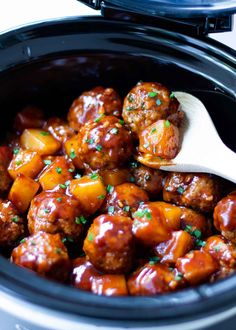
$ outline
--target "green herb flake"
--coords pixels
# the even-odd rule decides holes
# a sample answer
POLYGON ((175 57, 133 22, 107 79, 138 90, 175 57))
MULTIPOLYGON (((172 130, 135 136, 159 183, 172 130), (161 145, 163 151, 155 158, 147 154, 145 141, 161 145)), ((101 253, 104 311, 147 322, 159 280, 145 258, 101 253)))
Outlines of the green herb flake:
POLYGON ((108 209, 108 213, 110 214, 114 214, 115 209, 114 206, 109 206, 108 209))
POLYGON ((159 93, 152 91, 154 92, 149 92, 148 95, 150 98, 155 98, 158 94, 159 93))
POLYGON ((116 127, 112 129, 111 129, 110 133, 111 131, 111 134, 116 135, 119 133, 119 129, 116 127))
POLYGON ((186 232, 191 234, 193 229, 194 228, 190 225, 186 225, 186 228, 185 226, 184 231, 186 231, 186 232))
POLYGON ((63 189, 66 189, 66 185, 64 184, 59 184, 59 187, 63 189))
POLYGON ((130 211, 130 207, 131 206, 128 205, 124 206, 123 210, 126 212, 129 212, 130 211))
POLYGON ((60 248, 56 248, 55 251, 57 254, 61 255, 62 253, 62 249, 60 248))
POLYGON ((74 149, 71 149, 70 154, 69 156, 72 160, 76 158, 76 155, 74 149))
POLYGON ((50 135, 50 133, 45 131, 41 131, 40 133, 42 136, 46 136, 50 135))
POLYGON ((101 151, 102 150, 102 146, 100 145, 98 145, 94 148, 98 151, 101 151))
POLYGON ((135 179, 132 175, 130 178, 130 182, 133 183, 135 182, 135 179))
POLYGON ((181 186, 177 188, 177 192, 182 195, 183 194, 185 190, 184 187, 181 186))
POLYGON ((20 240, 20 244, 24 243, 25 241, 26 243, 26 238, 24 238, 20 240))
POLYGON ((114 186, 113 186, 109 184, 108 184, 106 189, 108 193, 110 193, 111 194, 114 190, 114 186))
POLYGON ((72 243, 75 241, 70 237, 64 237, 62 240, 62 241, 64 244, 67 243, 72 243))
POLYGON ((33 240, 30 244, 32 245, 30 246, 36 246, 36 244, 33 240))
POLYGON ((95 180, 99 178, 99 175, 96 173, 91 173, 89 177, 91 178, 89 179, 95 180))
POLYGON ((151 134, 153 134, 158 130, 156 128, 152 128, 151 130, 151 134))
POLYGON ((143 146, 146 150, 150 145, 150 143, 148 142, 143 145, 143 146))
POLYGON ((79 217, 80 221, 80 223, 85 224, 86 224, 87 221, 85 217, 83 215, 79 217))
POLYGON ((20 160, 18 160, 14 163, 18 166, 22 164, 22 161, 20 160))
POLYGON ((88 233, 87 239, 92 242, 94 238, 92 233, 88 233))
POLYGON ((120 119, 119 120, 119 124, 124 125, 124 120, 120 119))
POLYGON ((100 194, 97 198, 100 200, 101 200, 105 199, 105 195, 103 193, 101 196, 100 194))
POLYGON ((90 138, 91 139, 86 139, 85 142, 91 145, 92 144, 94 143, 94 139, 90 138))
POLYGON ((135 109, 134 106, 130 106, 126 107, 127 112, 128 111, 131 111, 135 109))
POLYGON ((183 278, 183 274, 182 273, 178 273, 177 275, 176 273, 175 280, 177 281, 181 281, 183 278))
POLYGON ((74 168, 70 168, 69 167, 68 172, 73 173, 74 172, 74 168))
POLYGON ((15 216, 12 218, 12 222, 17 223, 19 222, 19 217, 17 216, 15 216))
POLYGON ((80 179, 82 177, 81 174, 77 173, 74 177, 76 179, 80 179))
POLYGON ((52 161, 48 159, 45 159, 44 162, 45 166, 46 164, 47 166, 52 164, 52 161))
POLYGON ((96 123, 97 123, 106 115, 102 114, 101 115, 97 117, 94 121, 96 123))
POLYGON ((214 247, 214 250, 217 252, 219 252, 221 249, 222 248, 218 245, 214 247))
POLYGON ((131 168, 138 168, 138 162, 135 161, 133 162, 130 163, 131 168))
POLYGON ((200 237, 201 239, 202 234, 200 230, 196 229, 192 232, 192 234, 193 236, 199 239, 200 237))
POLYGON ((58 197, 56 200, 59 202, 62 202, 62 197, 58 197))
POLYGON ((168 127, 170 127, 170 121, 168 120, 165 121, 165 126, 168 127))
POLYGON ((153 265, 160 262, 160 258, 157 256, 151 256, 149 259, 149 264, 152 265, 153 265))
POLYGON ((174 92, 171 92, 169 96, 171 100, 172 99, 175 97, 174 92))
POLYGON ((206 244, 206 242, 199 239, 198 239, 195 241, 196 245, 196 246, 200 247, 204 247, 206 244))
POLYGON ((80 217, 75 217, 75 223, 79 225, 81 224, 80 217))
POLYGON ((134 98, 132 94, 129 94, 127 97, 127 98, 129 102, 133 102, 134 100, 134 98))
POLYGON ((69 180, 68 179, 65 183, 65 186, 68 187, 70 185, 71 181, 69 180))
POLYGON ((156 105, 159 106, 162 104, 162 101, 159 99, 156 100, 156 105))
POLYGON ((13 154, 16 155, 20 152, 20 149, 16 147, 16 148, 13 149, 13 154))
POLYGON ((45 207, 44 212, 48 214, 49 212, 50 214, 50 211, 47 207, 46 209, 45 207))
POLYGON ((56 167, 56 172, 59 174, 63 173, 62 172, 62 168, 58 167, 56 167))

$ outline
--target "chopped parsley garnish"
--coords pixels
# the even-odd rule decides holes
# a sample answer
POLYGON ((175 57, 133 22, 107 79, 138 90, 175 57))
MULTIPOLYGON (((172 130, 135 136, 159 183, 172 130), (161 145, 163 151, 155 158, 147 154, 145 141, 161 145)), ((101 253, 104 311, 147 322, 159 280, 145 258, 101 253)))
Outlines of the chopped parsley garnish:
POLYGON ((170 127, 170 121, 168 120, 165 121, 165 126, 168 127, 170 127))
POLYGON ((157 256, 153 256, 149 258, 149 264, 152 265, 153 265, 159 262, 160 260, 161 259, 157 256))
POLYGON ((73 173, 74 172, 74 168, 70 168, 69 167, 68 172, 73 173))
POLYGON ((52 161, 48 159, 45 159, 44 162, 44 164, 48 166, 49 165, 51 165, 52 161))
POLYGON ((91 175, 90 173, 90 178, 94 180, 98 179, 99 177, 100 176, 96 173, 92 173, 91 175))
POLYGON ((85 217, 83 215, 79 217, 80 223, 85 224, 86 224, 87 221, 85 217))
POLYGON ((63 173, 62 172, 62 168, 58 167, 56 167, 56 172, 59 174, 63 173))
POLYGON ((105 199, 105 195, 103 194, 99 195, 97 198, 100 200, 101 200, 105 199))
POLYGON ((135 179, 132 175, 130 178, 130 182, 133 183, 135 182, 135 179))
POLYGON ((61 248, 57 248, 56 247, 55 252, 60 255, 62 253, 62 249, 61 248))
POLYGON ((131 162, 130 165, 132 168, 138 168, 138 162, 134 161, 135 162, 131 162))
POLYGON ((158 130, 156 128, 152 128, 151 130, 151 134, 153 134, 158 130))
POLYGON ((32 246, 36 246, 36 244, 33 240, 31 243, 32 246))
POLYGON ((183 279, 183 274, 182 273, 178 273, 177 275, 176 273, 175 280, 178 281, 179 281, 183 279))
POLYGON ((127 112, 128 111, 131 111, 135 109, 134 106, 130 106, 126 107, 127 112))
POLYGON ((156 105, 159 106, 162 104, 162 101, 159 99, 156 100, 156 105))
POLYGON ((76 158, 76 155, 74 149, 71 149, 70 153, 70 157, 72 160, 76 158))
POLYGON ((111 134, 116 135, 119 133, 119 129, 116 127, 112 129, 111 129, 110 133, 111 131, 111 134))
POLYGON ((150 145, 150 143, 148 142, 143 145, 143 146, 146 150, 150 145))
POLYGON ((129 102, 133 102, 134 100, 134 98, 132 94, 129 94, 127 97, 127 98, 129 102))
POLYGON ((62 202, 62 197, 58 197, 56 200, 59 202, 62 202))
POLYGON ((80 179, 82 177, 81 174, 77 173, 74 177, 76 179, 80 179))
POLYGON ((94 148, 98 151, 101 151, 102 150, 102 146, 100 145, 98 145, 94 148))
POLYGON ((133 215, 135 217, 141 218, 145 216, 147 220, 151 220, 152 218, 152 216, 149 210, 149 209, 146 208, 146 209, 136 211, 133 215))
POLYGON ((174 92, 171 92, 169 97, 171 98, 171 99, 175 97, 174 92))
POLYGON ((183 194, 185 190, 184 187, 181 186, 177 188, 177 192, 182 195, 183 194))
POLYGON ((221 243, 220 243, 214 247, 214 250, 217 252, 219 252, 221 249, 222 248, 225 246, 221 243))
POLYGON ((88 233, 88 236, 87 237, 89 241, 93 241, 93 237, 94 238, 92 233, 88 233))
POLYGON ((102 114, 101 115, 97 117, 94 121, 96 123, 97 123, 106 115, 102 114))
POLYGON ((147 173, 144 175, 144 180, 149 181, 151 179, 151 175, 147 173))
POLYGON ((16 155, 19 153, 20 149, 16 147, 16 148, 13 149, 13 154, 16 155))
POLYGON ((63 243, 68 243, 66 242, 72 243, 75 241, 70 237, 64 237, 62 240, 63 243))
POLYGON ((108 208, 108 212, 109 214, 113 214, 115 209, 114 206, 109 206, 108 208))
POLYGON ((200 238, 202 235, 201 231, 197 229, 195 229, 192 233, 193 236, 197 238, 200 238))
POLYGON ((47 207, 46 209, 45 207, 44 212, 48 214, 49 212, 50 214, 50 211, 47 207))
POLYGON ((126 212, 129 212, 130 211, 130 207, 131 206, 128 205, 124 206, 123 210, 126 212))
POLYGON ((112 193, 114 189, 114 186, 113 186, 109 184, 108 184, 106 189, 108 193, 112 193))
POLYGON ((49 132, 41 131, 40 133, 41 135, 46 136, 50 135, 50 133, 49 132))
POLYGON ((153 98, 157 96, 159 94, 156 92, 149 92, 148 95, 149 97, 153 98))
POLYGON ((206 242, 202 240, 198 239, 195 241, 196 245, 196 246, 200 247, 204 247, 206 244, 206 242))
POLYGON ((13 222, 16 223, 19 221, 19 217, 18 216, 14 216, 12 219, 13 222))
POLYGON ((124 125, 124 120, 120 119, 119 118, 119 123, 122 125, 124 125))
POLYGON ((184 227, 184 231, 185 231, 191 234, 193 230, 193 229, 191 225, 186 225, 185 229, 184 227))
POLYGON ((68 187, 70 185, 71 181, 69 180, 68 179, 65 183, 65 186, 68 187))
POLYGON ((26 238, 24 238, 20 240, 20 244, 24 243, 25 241, 26 243, 26 238))
POLYGON ((94 139, 90 138, 91 139, 86 139, 85 142, 89 144, 93 144, 94 143, 94 139))
POLYGON ((66 185, 64 184, 59 184, 59 187, 63 189, 66 189, 66 185))
POLYGON ((75 223, 79 225, 80 223, 81 225, 80 217, 76 217, 75 219, 75 223))
POLYGON ((21 160, 20 160, 18 160, 15 162, 17 166, 23 163, 22 162, 21 160))

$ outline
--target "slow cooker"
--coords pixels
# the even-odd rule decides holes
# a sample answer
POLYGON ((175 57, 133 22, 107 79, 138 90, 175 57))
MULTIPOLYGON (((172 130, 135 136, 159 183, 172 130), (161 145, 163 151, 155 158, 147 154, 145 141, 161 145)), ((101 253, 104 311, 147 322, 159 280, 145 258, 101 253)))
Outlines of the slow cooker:
MULTIPOLYGON (((232 14, 236 12, 236 1, 187 1, 127 0, 84 0, 83 2, 102 12, 102 17, 67 17, 30 25, 0 35, 0 108, 2 112, 1 135, 4 136, 11 124, 13 114, 27 104, 33 103, 42 106, 51 114, 62 113, 66 111, 75 97, 80 93, 97 85, 112 86, 117 89, 122 96, 139 80, 150 81, 159 81, 173 89, 189 92, 203 101, 211 115, 220 135, 227 146, 236 151, 235 131, 236 121, 236 52, 218 42, 207 37, 208 33, 232 30, 232 14)), ((42 329, 65 330, 121 329, 166 330, 172 329, 193 330, 211 326, 215 329, 235 329, 236 313, 236 274, 213 284, 205 284, 197 287, 166 295, 150 297, 135 297, 113 298, 95 295, 56 283, 50 282, 12 264, 1 255, 0 260, 0 304, 1 330, 38 330, 42 329)))

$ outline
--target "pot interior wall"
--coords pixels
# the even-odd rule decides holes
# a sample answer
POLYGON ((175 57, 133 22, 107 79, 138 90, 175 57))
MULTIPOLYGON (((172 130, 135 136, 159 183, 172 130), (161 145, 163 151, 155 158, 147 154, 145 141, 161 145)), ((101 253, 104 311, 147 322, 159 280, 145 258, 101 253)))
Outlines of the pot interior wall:
POLYGON ((0 121, 2 139, 6 132, 6 127, 10 128, 12 124, 13 114, 20 110, 24 106, 31 104, 40 105, 45 111, 47 116, 58 115, 66 117, 67 112, 73 100, 84 91, 99 85, 115 87, 123 98, 131 88, 140 80, 147 81, 157 81, 167 85, 171 90, 180 90, 189 92, 197 96, 204 102, 214 121, 220 135, 225 143, 232 149, 236 151, 236 142, 232 134, 236 124, 235 100, 222 89, 220 89, 205 77, 189 70, 178 65, 177 58, 172 62, 165 62, 161 59, 142 56, 118 55, 105 53, 103 54, 92 54, 70 55, 33 61, 27 64, 21 65, 7 71, 0 76, 0 108, 4 115, 4 121, 0 121))

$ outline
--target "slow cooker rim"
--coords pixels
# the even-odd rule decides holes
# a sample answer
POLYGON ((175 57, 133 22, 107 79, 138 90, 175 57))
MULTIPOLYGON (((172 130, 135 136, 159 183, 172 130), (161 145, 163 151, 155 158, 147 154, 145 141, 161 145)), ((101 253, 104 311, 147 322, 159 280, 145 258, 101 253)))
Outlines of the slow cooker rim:
MULTIPOLYGON (((59 284, 50 282, 32 274, 26 270, 17 267, 1 257, 0 262, 3 266, 0 270, 1 287, 8 292, 15 294, 22 298, 30 301, 36 304, 48 304, 52 309, 51 301, 55 302, 53 308, 63 310, 58 300, 64 300, 68 298, 67 304, 74 304, 74 308, 68 307, 67 312, 74 312, 78 307, 77 303, 89 305, 93 308, 121 308, 122 311, 125 307, 129 311, 141 308, 145 311, 152 307, 154 309, 159 306, 156 301, 160 299, 164 307, 164 301, 169 299, 169 308, 175 308, 176 312, 173 317, 189 314, 194 312, 199 313, 206 310, 210 311, 214 308, 222 307, 225 302, 225 307, 233 303, 233 300, 236 295, 236 277, 234 276, 212 284, 203 285, 196 288, 186 289, 179 292, 159 297, 124 297, 120 298, 116 297, 102 297, 96 296, 88 292, 79 291, 59 284), (188 306, 184 311, 180 311, 181 307, 186 307, 186 302, 183 298, 183 294, 192 295, 193 302, 187 301, 188 306), (229 294, 221 297, 222 293, 221 284, 228 286, 226 293, 229 294), (43 291, 43 297, 39 303, 39 296, 43 291), (213 307, 209 308, 209 302, 213 303, 213 307), (196 304, 201 305, 199 310, 196 308, 196 304), (53 285, 54 293, 50 292, 53 285), (73 297, 74 302, 68 301, 73 297), (47 302, 44 297, 50 298, 47 302), (215 299, 220 296, 220 299, 215 299)), ((18 35, 22 33, 30 39, 30 32, 39 28, 46 28, 51 25, 59 24, 78 23, 78 17, 52 20, 22 27, 16 30, 9 31, 5 34, 0 36, 0 41, 2 41, 2 47, 7 47, 7 41, 14 39, 15 43, 19 43, 18 35)), ((217 56, 228 62, 232 61, 232 67, 236 63, 231 57, 236 56, 236 52, 225 46, 215 41, 207 38, 197 39, 187 36, 178 34, 176 37, 194 43, 200 47, 207 41, 207 44, 213 47, 210 52, 218 48, 217 56)), ((88 22, 108 23, 104 18, 96 17, 85 17, 88 22)), ((139 26, 138 24, 113 21, 114 24, 123 25, 132 29, 139 26)), ((167 33, 171 33, 160 29, 151 27, 147 27, 147 31, 167 33)), ((160 312, 159 315, 147 315, 147 318, 154 319, 161 317, 160 312)), ((79 21, 82 22, 84 18, 79 17, 79 21)))

